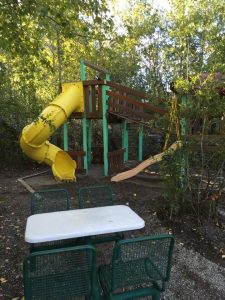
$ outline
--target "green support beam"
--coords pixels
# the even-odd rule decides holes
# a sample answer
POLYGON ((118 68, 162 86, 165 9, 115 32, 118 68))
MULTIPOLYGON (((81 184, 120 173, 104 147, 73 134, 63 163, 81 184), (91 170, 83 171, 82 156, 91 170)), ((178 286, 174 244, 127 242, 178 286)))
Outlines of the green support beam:
MULTIPOLYGON (((84 110, 82 122, 83 132, 83 150, 85 154, 84 157, 84 168, 86 171, 87 173, 88 169, 88 145, 87 128, 87 124, 86 113, 84 110)), ((81 60, 81 70, 80 68, 81 74, 81 80, 84 81, 86 77, 85 70, 85 65, 84 60, 81 60)))
POLYGON ((127 161, 128 161, 128 151, 129 153, 128 144, 129 144, 128 139, 128 125, 126 120, 124 118, 122 125, 122 148, 126 149, 125 150, 124 155, 124 162, 127 161))
POLYGON ((88 167, 89 169, 91 164, 92 158, 92 120, 88 120, 87 127, 87 155, 88 167))
POLYGON ((143 125, 139 126, 138 137, 139 141, 138 154, 138 160, 141 161, 143 160, 143 126, 141 126, 143 125))
MULTIPOLYGON (((108 126, 107 115, 108 105, 107 100, 108 102, 108 97, 106 93, 109 88, 107 85, 102 85, 102 97, 103 131, 103 145, 104 167, 104 175, 107 176, 108 174, 108 126)), ((86 116, 85 112, 84 111, 84 116, 82 121, 83 123, 83 151, 84 149, 86 155, 84 157, 84 169, 88 170, 89 167, 91 162, 92 132, 92 123, 90 120, 88 123, 86 116)), ((105 74, 105 79, 106 81, 110 81, 110 76, 108 71, 93 64, 87 61, 83 60, 81 60, 81 79, 82 81, 86 79, 85 72, 85 66, 86 66, 94 70, 95 70, 101 74, 105 74)), ((92 106, 92 95, 90 95, 90 109, 92 106)))
POLYGON ((85 154, 84 155, 84 168, 86 171, 87 173, 88 169, 88 164, 87 155, 88 151, 87 146, 87 122, 86 117, 83 117, 82 121, 83 135, 83 150, 85 154))
MULTIPOLYGON (((108 126, 107 113, 108 105, 107 100, 108 102, 108 97, 106 93, 109 88, 108 86, 104 85, 102 87, 102 104, 103 122, 103 150, 104 168, 104 175, 107 176, 108 176, 108 170, 109 166, 108 161, 108 126)), ((110 79, 110 78, 109 74, 106 74, 106 80, 109 81, 110 79)))
MULTIPOLYGON (((87 120, 87 154, 88 168, 90 168, 92 157, 92 120, 87 120)), ((92 112, 92 93, 91 91, 89 98, 89 104, 90 112, 92 112)))
POLYGON ((108 97, 106 93, 108 88, 106 85, 103 85, 102 88, 102 105, 103 123, 103 151, 104 169, 104 175, 107 176, 108 174, 108 123, 106 114, 107 110, 107 103, 108 97))
POLYGON ((63 125, 63 139, 64 151, 68 151, 69 147, 68 146, 68 125, 69 124, 65 123, 63 125))

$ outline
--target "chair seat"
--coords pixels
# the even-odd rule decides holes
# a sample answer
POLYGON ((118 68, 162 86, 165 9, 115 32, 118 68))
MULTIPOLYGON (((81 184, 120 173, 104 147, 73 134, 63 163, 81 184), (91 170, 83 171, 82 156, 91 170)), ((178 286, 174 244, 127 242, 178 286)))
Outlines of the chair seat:
POLYGON ((174 239, 171 235, 165 234, 164 235, 148 236, 144 236, 125 240, 121 240, 114 246, 111 264, 100 266, 98 271, 99 279, 102 289, 106 298, 115 300, 122 299, 132 299, 150 296, 155 300, 160 300, 160 293, 165 290, 165 284, 169 279, 171 267, 172 253, 174 245, 174 239))
POLYGON ((23 267, 24 295, 26 300, 63 300, 82 299, 80 298, 91 299, 98 298, 98 289, 96 277, 96 265, 95 250, 92 246, 84 245, 85 246, 80 246, 43 251, 34 252, 25 257, 23 267))
MULTIPOLYGON (((120 287, 117 283, 117 288, 127 286, 125 287, 130 287, 142 284, 153 284, 157 281, 161 281, 164 279, 159 270, 151 264, 145 259, 139 259, 135 260, 132 260, 132 262, 128 261, 123 263, 120 262, 120 266, 118 266, 118 271, 121 267, 121 273, 117 271, 116 281, 121 283, 120 287)), ((100 281, 103 286, 103 289, 106 289, 109 293, 111 284, 112 265, 104 265, 99 268, 99 273, 100 281)))
MULTIPOLYGON (((88 280, 85 282, 79 275, 80 271, 79 269, 77 270, 69 270, 69 272, 63 272, 59 274, 53 275, 47 275, 49 276, 44 275, 37 277, 33 278, 31 285, 32 292, 35 296, 35 299, 44 299, 42 298, 44 295, 45 299, 52 299, 56 300, 67 299, 74 299, 74 297, 84 296, 88 297, 91 291, 91 287, 88 280), (76 284, 71 284, 72 277, 76 284), (62 293, 63 289, 66 292, 62 293)), ((88 273, 85 276, 84 271, 82 275, 87 277, 90 276, 88 273)))

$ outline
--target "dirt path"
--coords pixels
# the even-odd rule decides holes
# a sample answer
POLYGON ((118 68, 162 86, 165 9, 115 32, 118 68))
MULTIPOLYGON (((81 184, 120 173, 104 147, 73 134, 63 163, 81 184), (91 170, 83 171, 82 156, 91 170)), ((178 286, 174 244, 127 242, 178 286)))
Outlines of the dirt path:
MULTIPOLYGON (((161 299, 182 299, 189 300, 197 299, 212 300, 225 299, 225 270, 222 264, 217 264, 204 256, 201 250, 195 251, 189 244, 187 235, 186 240, 180 238, 172 228, 167 228, 161 224, 156 212, 160 195, 163 190, 147 185, 146 180, 142 186, 139 179, 136 183, 134 179, 130 182, 110 183, 110 178, 106 178, 102 176, 98 176, 94 173, 88 176, 78 175, 77 183, 56 183, 48 173, 41 176, 32 178, 27 181, 34 189, 53 187, 51 188, 63 187, 68 189, 72 196, 72 207, 77 208, 76 197, 76 193, 79 187, 98 184, 111 184, 113 189, 116 203, 129 205, 134 210, 146 221, 146 227, 142 230, 126 233, 126 237, 135 235, 164 233, 170 231, 174 231, 176 242, 176 246, 172 271, 171 278, 165 293, 164 292, 161 299)), ((1 233, 0 253, 1 257, 0 274, 0 299, 4 300, 13 299, 21 299, 23 295, 22 276, 22 263, 24 256, 28 253, 29 247, 24 241, 24 235, 26 220, 30 213, 30 206, 29 201, 30 193, 18 182, 18 178, 43 170, 44 169, 36 170, 37 169, 17 172, 4 171, 0 176, 0 215, 1 225, 0 229, 1 233)), ((104 260, 105 257, 109 258, 112 248, 111 246, 105 246, 98 249, 99 261, 104 260)), ((193 240, 193 236, 190 236, 190 240, 193 240)))

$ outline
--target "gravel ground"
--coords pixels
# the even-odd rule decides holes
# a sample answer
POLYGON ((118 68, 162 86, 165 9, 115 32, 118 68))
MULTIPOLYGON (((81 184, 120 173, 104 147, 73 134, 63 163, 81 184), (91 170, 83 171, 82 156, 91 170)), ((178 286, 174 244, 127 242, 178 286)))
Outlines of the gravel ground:
MULTIPOLYGON (((28 251, 28 246, 24 241, 24 231, 27 217, 30 209, 29 200, 30 193, 18 182, 18 178, 24 176, 43 170, 43 169, 34 170, 16 171, 13 172, 6 170, 0 174, 0 217, 1 223, 0 232, 1 236, 0 253, 1 257, 0 276, 0 299, 5 300, 13 299, 16 300, 22 299, 23 294, 22 277, 22 262, 24 257, 28 251)), ((214 300, 225 299, 225 269, 222 264, 218 264, 199 253, 202 253, 184 245, 188 245, 188 237, 185 243, 174 232, 176 243, 173 259, 173 264, 171 278, 161 299, 180 299, 191 300, 195 299, 214 300)), ((146 224, 145 229, 126 233, 126 237, 130 237, 135 235, 165 233, 171 231, 173 232, 173 228, 164 227, 158 218, 155 209, 157 201, 162 192, 160 188, 154 188, 146 182, 142 185, 134 179, 130 182, 113 183, 112 186, 115 196, 115 202, 118 204, 127 204, 133 209, 145 220, 146 224)), ((110 184, 110 177, 107 178, 90 173, 88 176, 84 175, 78 175, 77 182, 73 183, 60 184, 55 182, 52 178, 50 174, 46 174, 32 178, 27 181, 34 189, 64 187, 68 189, 72 195, 72 206, 76 209, 76 192, 79 187, 97 184, 110 184)), ((98 262, 109 260, 112 249, 112 245, 97 246, 98 262)))

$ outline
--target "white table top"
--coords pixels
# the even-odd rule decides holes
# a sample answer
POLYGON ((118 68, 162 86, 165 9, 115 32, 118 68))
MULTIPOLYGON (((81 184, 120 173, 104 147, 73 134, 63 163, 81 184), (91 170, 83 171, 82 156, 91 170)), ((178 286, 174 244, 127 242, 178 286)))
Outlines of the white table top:
POLYGON ((118 232, 140 229, 145 226, 144 220, 137 215, 130 207, 123 205, 115 205, 113 206, 109 206, 92 208, 72 210, 38 214, 28 217, 26 226, 25 237, 25 241, 31 243, 35 243, 59 240, 71 238, 82 237, 100 234, 104 234, 118 232))

